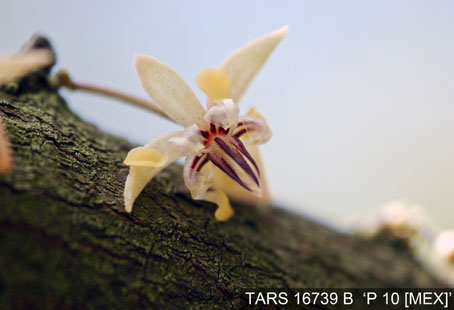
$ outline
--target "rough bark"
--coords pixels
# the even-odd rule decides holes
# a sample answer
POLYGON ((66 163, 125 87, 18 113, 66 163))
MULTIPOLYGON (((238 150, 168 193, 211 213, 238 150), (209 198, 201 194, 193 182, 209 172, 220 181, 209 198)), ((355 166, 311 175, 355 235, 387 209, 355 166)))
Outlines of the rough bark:
POLYGON ((87 308, 226 309, 243 307, 245 298, 241 293, 243 288, 264 287, 437 287, 443 285, 422 268, 405 248, 386 240, 366 240, 343 234, 274 206, 262 207, 233 203, 236 213, 232 220, 224 223, 215 222, 213 215, 215 207, 208 203, 191 200, 184 188, 180 165, 172 165, 151 182, 137 200, 132 215, 123 210, 122 190, 128 168, 121 164, 128 150, 134 146, 129 142, 105 133, 85 122, 72 112, 60 95, 48 87, 45 72, 28 77, 20 83, 13 83, 0 90, 0 109, 13 145, 15 160, 14 173, 0 178, 0 290, 1 308, 87 308))

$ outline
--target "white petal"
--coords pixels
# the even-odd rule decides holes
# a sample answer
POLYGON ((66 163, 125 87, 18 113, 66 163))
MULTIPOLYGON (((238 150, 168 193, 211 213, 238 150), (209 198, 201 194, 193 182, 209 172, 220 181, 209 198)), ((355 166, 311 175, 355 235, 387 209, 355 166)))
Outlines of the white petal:
POLYGON ((446 230, 442 232, 436 237, 434 244, 434 248, 436 253, 441 259, 454 263, 454 230, 446 230))
POLYGON ((262 67, 271 53, 289 30, 287 25, 279 29, 251 42, 233 53, 225 59, 221 66, 230 77, 231 83, 230 96, 237 104, 251 82, 262 67))
POLYGON ((142 84, 147 93, 160 108, 171 118, 176 122, 186 127, 190 125, 195 124, 202 126, 204 125, 203 116, 205 111, 197 98, 187 83, 171 68, 166 64, 150 56, 144 55, 136 55, 135 60, 135 65, 137 73, 142 84))
POLYGON ((157 174, 168 165, 182 156, 182 155, 178 147, 173 143, 168 140, 181 134, 180 132, 174 132, 160 137, 149 143, 145 147, 156 150, 165 155, 166 160, 161 166, 152 168, 148 167, 131 166, 129 174, 126 180, 124 191, 125 208, 127 212, 131 212, 134 202, 147 183, 157 174))
POLYGON ((183 131, 180 136, 172 138, 169 141, 179 146, 182 153, 187 156, 194 155, 200 155, 205 148, 202 137, 200 133, 200 130, 197 125, 193 124, 193 125, 186 127, 183 131))
POLYGON ((402 201, 393 201, 384 205, 382 208, 381 220, 384 225, 395 229, 399 229, 403 228, 405 229, 409 228, 413 230, 416 230, 423 226, 427 219, 427 215, 425 211, 421 206, 417 205, 411 205, 406 203, 402 201))
POLYGON ((212 184, 213 179, 214 175, 214 167, 211 162, 206 160, 206 153, 200 157, 194 156, 187 156, 184 167, 184 179, 186 187, 190 190, 193 199, 199 199, 200 195, 204 194, 212 184))
POLYGON ((270 128, 265 120, 257 117, 246 115, 248 116, 242 116, 238 121, 238 125, 237 129, 233 133, 233 135, 239 136, 243 143, 247 145, 256 144, 262 144, 270 140, 272 136, 272 132, 270 128))
POLYGON ((152 167, 160 167, 164 165, 167 161, 167 156, 157 151, 157 150, 146 147, 137 147, 131 150, 130 150, 128 154, 126 159, 124 160, 124 164, 129 166, 152 167))
POLYGON ((239 109, 237 105, 230 99, 225 99, 220 103, 215 105, 208 110, 203 118, 208 122, 222 127, 225 129, 233 127, 236 127, 238 120, 239 109))
POLYGON ((4 84, 10 81, 21 77, 38 70, 49 65, 53 62, 53 54, 48 50, 40 49, 27 52, 22 52, 11 57, 7 59, 0 59, 0 85, 4 84))

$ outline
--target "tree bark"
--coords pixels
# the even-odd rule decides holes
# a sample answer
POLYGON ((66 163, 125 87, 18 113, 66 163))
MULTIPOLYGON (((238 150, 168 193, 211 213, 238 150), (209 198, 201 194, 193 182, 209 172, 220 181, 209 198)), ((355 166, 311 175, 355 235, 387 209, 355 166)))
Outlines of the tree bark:
POLYGON ((260 207, 233 202, 236 213, 230 221, 223 223, 214 221, 215 205, 190 199, 182 180, 182 168, 176 164, 166 169, 153 180, 140 195, 131 214, 123 210, 123 188, 128 169, 121 163, 133 145, 125 140, 103 132, 74 114, 59 94, 50 88, 44 72, 24 78, 20 83, 12 83, 0 90, 0 109, 14 150, 15 168, 11 174, 0 177, 0 298, 5 308, 101 308, 210 309, 234 309, 246 307, 242 289, 250 288, 335 287, 437 287, 444 286, 422 267, 405 247, 384 239, 365 240, 341 233, 274 206, 260 207))

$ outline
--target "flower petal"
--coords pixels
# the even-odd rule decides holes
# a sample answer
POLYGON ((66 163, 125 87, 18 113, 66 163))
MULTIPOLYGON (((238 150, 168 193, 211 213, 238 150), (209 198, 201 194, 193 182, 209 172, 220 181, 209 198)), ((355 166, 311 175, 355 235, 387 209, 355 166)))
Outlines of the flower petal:
POLYGON ((167 160, 167 156, 165 156, 161 153, 153 149, 145 147, 136 147, 129 152, 126 159, 124 160, 124 164, 130 166, 153 167, 159 167, 163 165, 167 160))
POLYGON ((157 174, 168 165, 182 156, 178 146, 168 140, 181 134, 180 132, 174 132, 166 135, 162 136, 147 144, 145 148, 153 149, 162 154, 167 159, 159 165, 161 166, 151 167, 131 166, 129 174, 126 180, 124 191, 125 210, 131 213, 134 202, 147 183, 157 174))
POLYGON ((287 25, 279 29, 249 43, 233 53, 225 59, 221 66, 230 77, 231 83, 230 96, 237 104, 251 82, 262 67, 271 53, 289 30, 287 25))
POLYGON ((215 105, 208 110, 203 118, 208 122, 217 125, 225 129, 233 127, 236 127, 238 120, 239 109, 237 105, 230 99, 224 99, 220 104, 215 105))
POLYGON ((204 123, 203 118, 205 111, 197 98, 187 83, 171 68, 166 64, 158 60, 151 56, 143 55, 136 55, 135 60, 135 64, 136 70, 142 85, 148 94, 161 109, 171 118, 176 122, 186 127, 195 124, 203 127, 204 123))
POLYGON ((253 107, 248 111, 247 115, 256 117, 264 120, 264 118, 261 113, 259 113, 257 108, 255 106, 253 107))
POLYGON ((193 124, 193 125, 186 127, 183 131, 180 136, 171 138, 169 141, 179 146, 182 153, 187 156, 196 155, 201 155, 201 154, 205 147, 203 143, 203 140, 201 135, 200 130, 197 125, 193 124))
POLYGON ((211 202, 217 204, 218 208, 215 213, 216 220, 221 221, 226 221, 230 219, 233 215, 234 211, 230 204, 228 196, 221 190, 217 190, 215 191, 208 191, 201 195, 199 199, 211 202))
POLYGON ((260 182, 262 190, 262 196, 260 197, 251 193, 232 179, 219 169, 216 169, 213 182, 213 188, 221 190, 227 194, 232 199, 248 203, 261 204, 259 205, 270 203, 271 201, 271 197, 268 189, 268 185, 264 171, 262 162, 260 154, 257 146, 253 145, 246 146, 248 151, 251 155, 258 166, 260 171, 260 182))
POLYGON ((231 82, 229 77, 224 70, 217 68, 209 68, 204 70, 196 76, 196 82, 200 89, 212 100, 218 100, 230 97, 229 96, 231 82))
POLYGON ((233 133, 233 136, 240 138, 243 143, 247 145, 254 144, 262 144, 270 140, 272 136, 272 132, 266 121, 262 119, 252 116, 246 116, 240 117, 238 122, 238 126, 233 133))
POLYGON ((0 86, 10 81, 21 77, 38 70, 51 64, 54 60, 53 56, 51 51, 43 49, 39 49, 26 52, 22 52, 15 55, 7 59, 0 59, 0 86))
POLYGON ((443 260, 448 262, 452 264, 454 264, 454 230, 446 230, 439 233, 434 242, 434 247, 436 255, 442 259, 443 260))
POLYGON ((228 137, 224 138, 216 137, 213 142, 217 144, 217 149, 208 153, 208 157, 211 162, 237 183, 257 196, 261 196, 260 172, 257 164, 239 139, 235 137, 228 137))
POLYGON ((203 154, 202 156, 187 156, 184 167, 184 179, 186 187, 190 190, 193 199, 199 199, 199 197, 205 193, 212 184, 215 169, 211 163, 207 160, 207 154, 203 154))

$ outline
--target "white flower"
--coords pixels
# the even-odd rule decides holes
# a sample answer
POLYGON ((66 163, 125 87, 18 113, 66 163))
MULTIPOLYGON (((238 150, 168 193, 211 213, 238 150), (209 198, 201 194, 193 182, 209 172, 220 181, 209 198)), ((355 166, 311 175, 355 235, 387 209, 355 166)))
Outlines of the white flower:
POLYGON ((426 232, 428 230, 432 229, 432 224, 425 211, 422 207, 414 204, 409 204, 403 201, 391 201, 376 209, 371 211, 367 211, 367 215, 360 216, 354 220, 358 229, 364 234, 369 236, 373 236, 384 231, 402 239, 409 239, 426 232))
POLYGON ((136 56, 135 64, 138 75, 143 87, 156 104, 174 121, 186 128, 182 131, 171 133, 156 139, 143 147, 139 147, 130 151, 125 161, 131 168, 125 184, 125 210, 131 212, 135 200, 148 182, 165 167, 179 158, 185 156, 184 179, 193 199, 200 199, 210 201, 219 205, 215 215, 216 219, 222 221, 229 219, 234 214, 225 192, 219 189, 211 191, 216 170, 221 171, 237 184, 257 196, 261 196, 263 187, 259 165, 244 145, 254 145, 264 143, 271 138, 271 131, 264 119, 253 113, 240 117, 237 102, 271 53, 287 32, 288 27, 284 27, 250 43, 227 58, 220 68, 203 70, 196 78, 198 86, 208 97, 206 111, 191 89, 173 69, 151 56, 141 55, 136 56))
POLYGON ((433 270, 437 273, 437 275, 449 285, 454 285, 454 229, 445 230, 437 234, 437 235, 432 245, 432 256, 430 256, 431 261, 433 270))
POLYGON ((396 229, 414 229, 416 230, 423 226, 427 220, 428 217, 423 208, 417 205, 410 205, 405 203, 401 201, 395 201, 387 204, 383 206, 382 212, 381 219, 383 225, 389 228, 396 229))
POLYGON ((434 244, 434 248, 436 255, 444 261, 445 261, 453 265, 454 265, 454 230, 446 230, 437 235, 434 244))

